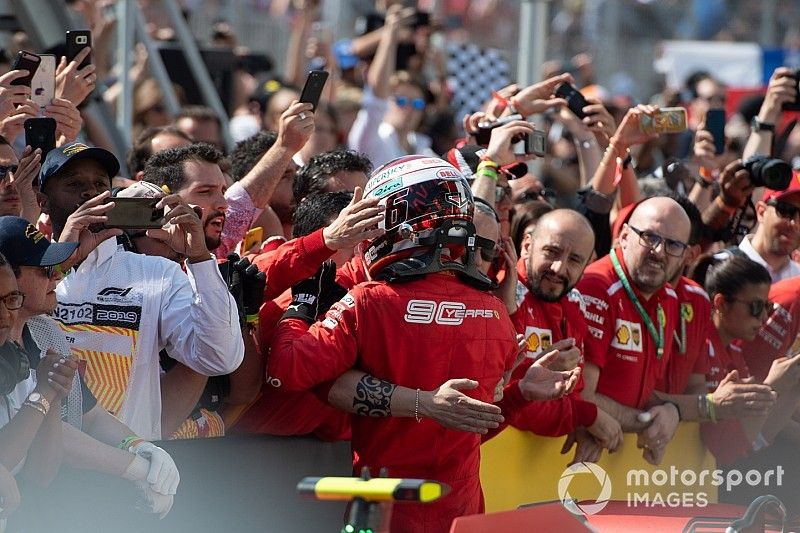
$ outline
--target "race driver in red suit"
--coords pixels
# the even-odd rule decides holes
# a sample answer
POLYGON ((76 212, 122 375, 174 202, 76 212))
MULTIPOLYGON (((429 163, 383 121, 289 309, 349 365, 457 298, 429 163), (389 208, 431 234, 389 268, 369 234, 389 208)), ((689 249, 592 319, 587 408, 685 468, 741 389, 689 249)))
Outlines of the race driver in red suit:
MULTIPOLYGON (((315 277, 292 288, 294 297, 274 336, 269 362, 269 374, 289 390, 304 390, 334 379, 355 367, 376 377, 411 389, 432 390, 450 378, 471 378, 479 384, 469 395, 490 404, 497 384, 516 359, 518 348, 514 329, 501 300, 483 291, 490 282, 475 266, 476 240, 472 218, 474 205, 468 183, 454 167, 437 158, 410 156, 391 161, 376 171, 366 186, 365 197, 378 196, 386 207, 386 216, 380 226, 386 234, 362 244, 361 253, 371 281, 358 285, 328 310, 324 321, 313 323, 320 305, 324 305, 326 281, 334 277, 323 270, 315 277)), ((392 533, 447 532, 455 517, 484 511, 479 475, 480 435, 447 429, 430 419, 386 417, 353 417, 352 442, 357 473, 366 465, 374 476, 384 466, 392 477, 430 478, 449 484, 451 493, 429 505, 403 504, 394 506, 391 523, 392 533)), ((567 393, 577 380, 577 373, 544 370, 550 398, 567 393)), ((365 391, 362 404, 373 413, 388 409, 392 397, 379 391, 365 391)), ((527 400, 540 399, 529 395, 523 379, 519 386, 527 400)))

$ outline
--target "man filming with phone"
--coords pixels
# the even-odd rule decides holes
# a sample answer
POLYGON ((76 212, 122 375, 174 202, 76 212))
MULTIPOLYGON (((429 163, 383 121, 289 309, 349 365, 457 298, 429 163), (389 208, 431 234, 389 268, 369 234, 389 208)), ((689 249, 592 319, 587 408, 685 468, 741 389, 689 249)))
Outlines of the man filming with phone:
POLYGON ((219 375, 233 372, 242 361, 244 350, 236 305, 208 249, 197 214, 175 194, 162 198, 155 207, 166 211, 164 228, 151 231, 150 235, 167 243, 186 258, 186 274, 173 262, 163 258, 146 256, 120 250, 114 238, 121 230, 102 227, 114 205, 110 200, 111 179, 118 172, 119 164, 111 152, 77 143, 71 143, 50 152, 45 159, 40 178, 40 207, 51 218, 54 237, 63 242, 79 242, 78 250, 61 268, 65 276, 56 291, 59 303, 54 315, 65 332, 77 358, 86 362, 86 381, 102 406, 120 419, 145 439, 161 439, 161 403, 158 354, 164 347, 178 360, 197 372, 207 375, 219 375))

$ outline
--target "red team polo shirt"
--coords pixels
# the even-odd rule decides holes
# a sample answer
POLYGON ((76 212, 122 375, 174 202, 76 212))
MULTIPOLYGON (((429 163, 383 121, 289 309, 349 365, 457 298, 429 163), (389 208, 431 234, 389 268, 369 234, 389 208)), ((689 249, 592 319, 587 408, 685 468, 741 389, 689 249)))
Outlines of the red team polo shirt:
POLYGON ((742 352, 750 370, 757 380, 762 382, 768 374, 773 360, 779 357, 795 355, 800 349, 800 277, 794 277, 779 282, 772 285, 769 292, 769 300, 776 304, 776 308, 763 326, 754 340, 742 343, 742 352))
MULTIPOLYGON (((641 409, 645 407, 659 380, 663 378, 673 347, 672 337, 678 318, 678 302, 676 292, 667 285, 654 294, 649 300, 644 300, 634 285, 633 289, 654 325, 658 328, 657 305, 662 304, 665 319, 664 334, 666 338, 662 358, 657 357, 655 342, 613 268, 610 256, 606 256, 588 266, 577 288, 583 296, 585 307, 585 315, 589 333, 585 341, 585 360, 599 366, 601 371, 596 391, 624 405, 641 409)), ((627 276, 627 269, 620 251, 614 250, 624 270, 627 276)))
POLYGON ((679 305, 680 315, 672 337, 673 345, 673 350, 667 365, 664 377, 657 386, 657 390, 670 394, 683 394, 691 374, 706 375, 708 368, 706 343, 709 329, 714 327, 711 321, 711 305, 707 294, 701 286, 692 280, 682 276, 675 288, 679 305))
MULTIPOLYGON (((587 329, 582 310, 582 299, 579 291, 573 290, 557 302, 545 302, 537 298, 522 283, 518 283, 517 292, 517 311, 511 316, 516 332, 525 335, 526 343, 527 357, 516 369, 506 390, 516 392, 512 387, 519 388, 516 384, 535 360, 548 351, 551 345, 565 338, 571 337, 575 339, 576 345, 583 354, 587 329)), ((583 386, 581 381, 581 386, 568 396, 556 400, 526 403, 519 409, 502 409, 511 426, 545 436, 559 436, 567 434, 579 426, 589 426, 594 423, 597 415, 597 409, 595 405, 582 399, 578 391, 583 386)), ((504 402, 500 401, 501 407, 505 407, 504 402)))
MULTIPOLYGON (((720 463, 728 464, 747 455, 751 449, 751 445, 738 420, 724 420, 716 423, 706 422, 701 425, 701 435, 704 443, 720 463)), ((708 392, 713 392, 728 373, 733 370, 738 370, 739 377, 743 379, 749 377, 750 373, 738 341, 726 346, 722 343, 716 327, 712 325, 709 329, 706 351, 708 360, 708 370, 706 377, 708 392)))

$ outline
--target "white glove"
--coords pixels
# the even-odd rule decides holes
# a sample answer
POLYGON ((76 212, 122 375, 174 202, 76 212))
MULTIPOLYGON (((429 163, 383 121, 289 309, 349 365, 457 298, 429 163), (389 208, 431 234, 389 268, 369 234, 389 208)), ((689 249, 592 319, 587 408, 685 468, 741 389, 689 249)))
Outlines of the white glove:
POLYGON ((172 458, 166 451, 149 442, 145 441, 131 447, 129 451, 149 461, 149 469, 146 480, 151 486, 154 491, 163 495, 175 495, 180 480, 180 476, 177 467, 172 458))
POLYGON ((157 514, 161 520, 168 514, 172 507, 174 499, 173 495, 165 495, 155 492, 147 481, 142 480, 135 483, 139 493, 136 505, 136 509, 143 512, 157 514))

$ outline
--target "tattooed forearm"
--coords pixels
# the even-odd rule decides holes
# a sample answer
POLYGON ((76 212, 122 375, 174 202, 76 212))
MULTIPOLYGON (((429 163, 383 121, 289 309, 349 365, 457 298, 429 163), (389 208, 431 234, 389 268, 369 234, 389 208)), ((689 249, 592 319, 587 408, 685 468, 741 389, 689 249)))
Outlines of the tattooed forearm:
POLYGON ((359 381, 356 386, 355 395, 353 399, 353 405, 355 409, 355 413, 361 416, 380 417, 386 417, 391 416, 391 399, 396 387, 394 384, 381 380, 369 375, 364 375, 359 381))

